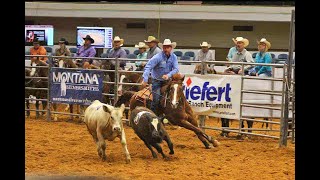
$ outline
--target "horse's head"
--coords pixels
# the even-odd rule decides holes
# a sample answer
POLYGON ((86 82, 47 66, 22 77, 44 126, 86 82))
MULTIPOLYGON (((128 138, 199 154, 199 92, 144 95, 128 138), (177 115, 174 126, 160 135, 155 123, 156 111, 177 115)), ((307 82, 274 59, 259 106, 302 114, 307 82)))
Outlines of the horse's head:
POLYGON ((105 104, 103 107, 104 111, 109 113, 111 121, 110 122, 112 127, 112 131, 114 132, 118 132, 118 133, 122 132, 122 127, 123 129, 122 122, 123 113, 125 109, 125 105, 123 104, 121 104, 120 108, 114 107, 110 105, 105 104))
POLYGON ((183 86, 184 76, 180 75, 178 76, 173 76, 171 81, 169 83, 169 91, 168 95, 169 97, 170 103, 173 108, 177 108, 183 97, 184 96, 183 91, 183 86))

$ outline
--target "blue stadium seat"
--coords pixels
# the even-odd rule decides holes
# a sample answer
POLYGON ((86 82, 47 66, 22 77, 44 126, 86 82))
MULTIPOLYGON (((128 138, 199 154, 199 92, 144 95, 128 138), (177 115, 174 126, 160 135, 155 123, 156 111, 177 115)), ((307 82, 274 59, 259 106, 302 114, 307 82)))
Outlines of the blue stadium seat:
POLYGON ((136 59, 137 57, 137 55, 133 54, 128 54, 127 57, 129 59, 136 59))
POLYGON ((278 60, 279 59, 285 60, 288 59, 288 55, 286 54, 279 54, 278 56, 278 60))
POLYGON ((190 60, 191 57, 189 56, 183 55, 185 56, 181 56, 180 60, 190 60))
POLYGON ((184 54, 180 51, 175 51, 173 53, 178 57, 180 57, 184 54))
POLYGON ((184 53, 184 56, 195 57, 195 53, 191 51, 188 51, 184 53))
POLYGON ((70 52, 73 53, 77 53, 78 49, 76 48, 69 48, 70 52))
POLYGON ((127 49, 125 49, 125 50, 128 56, 130 53, 131 52, 127 49))
POLYGON ((272 60, 273 59, 275 58, 275 54, 271 53, 272 60))
POLYGON ((52 48, 50 47, 45 46, 44 48, 46 49, 47 53, 52 53, 52 48))
POLYGON ((135 50, 134 52, 133 50, 133 54, 138 55, 139 54, 139 50, 135 50))
POLYGON ((252 56, 252 58, 255 58, 257 53, 253 53, 252 56))
POLYGON ((107 58, 108 54, 107 53, 103 53, 99 55, 101 56, 99 57, 103 58, 107 58))

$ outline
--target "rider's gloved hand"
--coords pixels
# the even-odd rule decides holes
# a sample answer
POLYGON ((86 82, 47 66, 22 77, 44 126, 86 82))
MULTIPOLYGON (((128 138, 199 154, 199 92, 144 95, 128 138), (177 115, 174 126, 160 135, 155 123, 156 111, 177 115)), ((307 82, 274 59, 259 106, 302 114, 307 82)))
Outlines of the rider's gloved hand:
POLYGON ((165 80, 168 80, 169 78, 169 76, 168 75, 164 75, 161 77, 165 80))

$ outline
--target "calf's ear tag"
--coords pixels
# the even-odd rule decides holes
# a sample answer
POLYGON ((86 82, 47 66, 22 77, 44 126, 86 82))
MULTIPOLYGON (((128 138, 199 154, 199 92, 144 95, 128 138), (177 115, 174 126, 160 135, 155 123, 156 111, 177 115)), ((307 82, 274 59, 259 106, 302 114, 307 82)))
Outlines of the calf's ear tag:
POLYGON ((168 119, 164 118, 163 121, 164 124, 168 124, 169 120, 168 122, 168 119))

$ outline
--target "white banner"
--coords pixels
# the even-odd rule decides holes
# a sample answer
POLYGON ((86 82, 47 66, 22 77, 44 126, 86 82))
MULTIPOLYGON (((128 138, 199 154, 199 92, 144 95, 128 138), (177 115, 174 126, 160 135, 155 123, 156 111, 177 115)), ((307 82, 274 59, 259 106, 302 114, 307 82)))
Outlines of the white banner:
POLYGON ((185 74, 184 85, 184 90, 185 96, 190 105, 195 113, 199 115, 206 115, 215 117, 219 117, 231 119, 240 119, 240 109, 241 87, 241 76, 233 75, 221 75, 213 74, 203 75, 189 74, 185 74))

